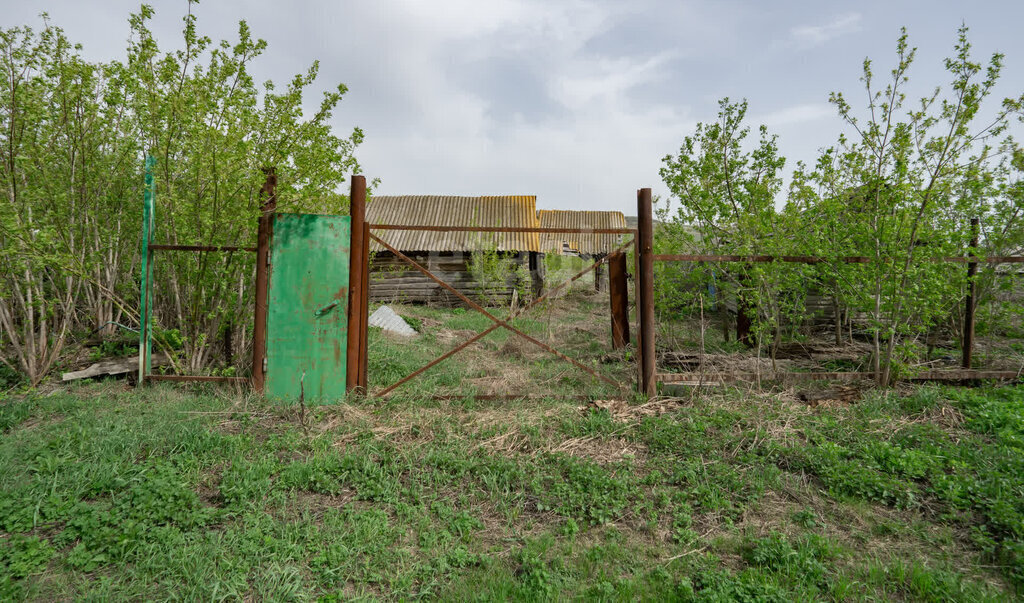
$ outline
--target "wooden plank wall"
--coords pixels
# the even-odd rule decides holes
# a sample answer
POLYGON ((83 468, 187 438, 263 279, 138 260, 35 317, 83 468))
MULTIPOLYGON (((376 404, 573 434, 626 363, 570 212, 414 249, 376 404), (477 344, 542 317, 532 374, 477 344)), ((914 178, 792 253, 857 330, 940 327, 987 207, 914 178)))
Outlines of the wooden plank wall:
MULTIPOLYGON (((370 268, 370 301, 386 303, 424 303, 445 306, 463 306, 463 302, 453 294, 399 258, 387 251, 375 253, 370 268)), ((402 251, 409 257, 469 298, 484 305, 498 304, 503 305, 510 303, 515 289, 512 284, 483 297, 470 272, 469 265, 471 254, 467 252, 436 253, 402 251)), ((528 267, 528 253, 520 253, 513 260, 528 267)))

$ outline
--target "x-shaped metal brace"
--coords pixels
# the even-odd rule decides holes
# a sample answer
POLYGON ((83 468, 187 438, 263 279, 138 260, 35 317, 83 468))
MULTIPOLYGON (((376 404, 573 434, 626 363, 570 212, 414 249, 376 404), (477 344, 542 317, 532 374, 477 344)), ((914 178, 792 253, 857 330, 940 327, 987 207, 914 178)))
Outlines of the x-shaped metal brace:
MULTIPOLYGON (((397 257, 408 263, 444 288, 451 292, 465 303, 491 320, 494 324, 407 376, 377 393, 378 396, 383 396, 484 337, 499 327, 503 327, 548 352, 566 361, 618 389, 623 387, 618 383, 518 329, 507 322, 491 314, 484 308, 442 280, 418 263, 370 232, 369 236, 397 257)), ((618 247, 612 252, 534 300, 519 311, 511 314, 509 321, 525 313, 545 299, 604 263, 609 257, 624 250, 634 242, 632 240, 618 247)))

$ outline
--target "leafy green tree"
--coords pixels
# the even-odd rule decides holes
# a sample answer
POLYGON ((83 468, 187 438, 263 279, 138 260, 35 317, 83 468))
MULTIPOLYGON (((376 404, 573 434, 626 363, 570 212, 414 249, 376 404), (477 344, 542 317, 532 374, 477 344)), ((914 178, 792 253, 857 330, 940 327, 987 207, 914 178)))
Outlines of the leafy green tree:
MULTIPOLYGON (((275 167, 278 176, 278 210, 347 213, 347 199, 335 193, 348 174, 359 169, 353 152, 364 136, 358 128, 343 138, 335 135, 328 122, 347 89, 343 84, 324 94, 317 112, 308 117, 303 114, 303 98, 318 76, 318 62, 293 78, 281 92, 268 80, 260 90, 249 72, 252 62, 266 50, 266 42, 253 38, 246 22, 239 22, 237 41, 215 43, 198 33, 196 17, 190 12, 184 19, 183 49, 162 53, 147 24, 154 11, 146 5, 129 19, 132 33, 127 59, 116 74, 126 90, 125 101, 139 121, 143 146, 157 158, 157 241, 174 244, 251 245, 254 241, 265 167, 275 167)), ((176 254, 160 255, 155 265, 156 316, 166 325, 181 328, 189 371, 198 371, 210 364, 217 351, 218 335, 252 315, 254 258, 245 254, 176 254)), ((241 349, 250 343, 244 331, 228 339, 238 339, 241 349)))
MULTIPOLYGON (((746 140, 751 131, 744 124, 747 108, 746 100, 735 104, 723 98, 716 123, 698 123, 694 135, 685 137, 677 155, 664 157, 660 174, 679 207, 674 217, 663 210, 661 215, 667 222, 660 228, 655 242, 659 252, 674 252, 686 247, 714 254, 786 254, 791 246, 785 216, 775 210, 775 200, 782 187, 781 173, 786 159, 779 155, 776 137, 761 125, 756 143, 748 151, 746 140)), ((769 333, 774 333, 774 342, 779 340, 784 318, 799 313, 794 311, 801 299, 797 267, 760 264, 722 264, 714 269, 717 283, 724 295, 736 295, 740 311, 751 315, 755 337, 759 342, 769 333)), ((697 267, 696 276, 706 281, 706 267, 697 267)))
POLYGON ((132 282, 122 279, 138 252, 132 248, 138 239, 138 186, 137 146, 131 139, 130 118, 118 103, 118 85, 110 79, 110 65, 87 63, 61 30, 48 24, 39 34, 26 26, 0 31, 0 71, 4 80, 0 99, 0 181, 6 194, 0 209, 0 332, 14 353, 0 355, 1 360, 24 374, 35 385, 58 359, 73 330, 79 323, 101 328, 133 311, 121 302, 132 282))
MULTIPOLYGON (((279 210, 347 213, 347 198, 337 193, 346 175, 359 169, 353 152, 364 136, 358 128, 344 136, 334 135, 329 120, 347 89, 341 84, 325 93, 313 115, 304 114, 304 102, 319 73, 317 62, 279 89, 272 82, 256 85, 249 67, 266 49, 265 41, 254 39, 245 21, 240 22, 237 40, 214 42, 199 33, 190 1, 180 49, 162 52, 147 25, 154 12, 147 4, 129 18, 131 37, 124 61, 88 63, 60 29, 48 25, 38 34, 26 26, 0 31, 0 180, 6 199, 0 206, 0 337, 14 354, 0 354, 0 360, 36 383, 53 367, 75 330, 86 332, 137 315, 137 267, 144 156, 157 157, 156 243, 251 246, 254 241, 265 167, 277 170, 279 210)), ((254 258, 249 253, 161 253, 156 262, 155 314, 157 323, 181 330, 188 371, 202 371, 218 358, 214 342, 224 334, 241 353, 249 343, 246 318, 252 315, 254 258)))
POLYGON ((1013 141, 998 142, 1014 113, 1020 111, 1022 99, 1006 99, 990 121, 976 126, 980 110, 999 78, 1004 56, 995 53, 985 68, 971 59, 966 26, 959 30, 954 56, 944 62, 952 80, 947 95, 940 88, 904 113, 905 91, 915 52, 908 44, 905 30, 897 41, 897 61, 884 88, 876 87, 871 60, 864 60, 862 80, 868 101, 865 113, 857 114, 842 93, 833 93, 829 98, 853 133, 841 135, 836 146, 824 151, 813 172, 799 175, 796 181, 809 186, 802 189, 808 217, 815 219, 814 232, 831 242, 830 252, 836 255, 867 255, 870 262, 858 267, 832 268, 847 284, 842 290, 851 304, 869 313, 874 346, 873 367, 881 383, 889 383, 895 375, 898 346, 911 344, 951 313, 961 297, 963 282, 945 265, 928 260, 949 255, 962 255, 970 238, 969 216, 983 216, 991 220, 1006 209, 996 208, 996 159, 1013 141))

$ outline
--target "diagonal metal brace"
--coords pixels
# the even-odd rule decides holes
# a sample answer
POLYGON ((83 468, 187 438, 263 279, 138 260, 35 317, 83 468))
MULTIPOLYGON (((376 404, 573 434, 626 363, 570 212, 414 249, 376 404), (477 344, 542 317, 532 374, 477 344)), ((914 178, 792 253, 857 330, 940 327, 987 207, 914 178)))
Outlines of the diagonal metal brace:
MULTIPOLYGON (((411 380, 429 369, 481 339, 498 328, 501 325, 495 324, 482 331, 429 363, 376 394, 382 396, 392 391, 403 384, 411 380)), ((511 316, 510 320, 522 315, 544 300, 598 267, 614 254, 625 250, 628 246, 633 244, 632 239, 618 248, 612 253, 589 266, 545 293, 511 316)))
MULTIPOLYGON (((499 327, 503 327, 539 347, 581 369, 593 376, 619 389, 620 384, 525 333, 506 322, 494 316, 481 306, 437 277, 428 270, 372 233, 369 236, 391 252, 455 295, 472 308, 483 314, 495 323, 486 330, 480 333, 451 351, 398 382, 381 391, 378 395, 384 395, 443 360, 483 337, 499 327)), ((525 308, 524 312, 546 297, 600 265, 607 258, 601 260, 533 302, 525 308)), ((615 251, 622 250, 630 244, 627 243, 615 251)))

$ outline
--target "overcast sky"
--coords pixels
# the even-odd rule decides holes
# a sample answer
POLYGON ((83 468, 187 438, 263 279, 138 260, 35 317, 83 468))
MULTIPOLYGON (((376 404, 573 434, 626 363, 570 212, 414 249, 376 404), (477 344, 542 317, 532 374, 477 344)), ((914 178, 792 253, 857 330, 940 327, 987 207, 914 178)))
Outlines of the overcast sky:
MULTIPOLYGON (((268 41, 268 49, 253 67, 258 80, 273 79, 281 84, 319 58, 321 91, 343 81, 350 89, 338 109, 333 123, 342 136, 358 124, 367 136, 357 154, 367 177, 380 179, 379 194, 535 194, 542 208, 617 209, 635 215, 635 189, 649 186, 664 195, 658 172, 662 157, 675 151, 697 122, 715 120, 719 97, 748 98, 752 123, 765 123, 779 137, 788 172, 799 158, 812 163, 818 148, 832 144, 842 127, 827 99, 829 91, 845 91, 855 101, 863 98, 858 80, 864 57, 874 58, 878 77, 889 72, 900 26, 906 26, 919 55, 911 75, 918 96, 949 80, 941 69, 963 21, 969 26, 977 58, 985 61, 994 50, 1008 55, 998 97, 1024 93, 1024 0, 996 2, 885 1, 833 2, 688 1, 378 0, 315 2, 206 0, 195 9, 201 32, 216 39, 235 37, 238 19, 247 19, 255 35, 268 41)), ((83 45, 89 59, 123 58, 128 34, 127 17, 139 4, 128 0, 1 1, 4 27, 27 24, 39 27, 41 11, 83 45)), ((157 13, 152 26, 163 50, 179 46, 184 0, 152 2, 157 13)), ((316 95, 308 99, 311 109, 320 101, 316 95)))

